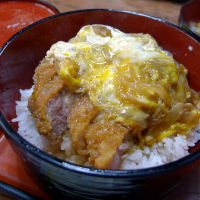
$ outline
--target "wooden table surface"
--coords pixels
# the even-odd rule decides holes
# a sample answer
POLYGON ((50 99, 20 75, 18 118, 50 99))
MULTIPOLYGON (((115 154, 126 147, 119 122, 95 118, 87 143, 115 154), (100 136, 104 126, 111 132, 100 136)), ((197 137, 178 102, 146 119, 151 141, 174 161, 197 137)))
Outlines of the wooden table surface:
POLYGON ((179 12, 182 5, 181 3, 178 3, 174 1, 151 0, 150 0, 46 0, 58 8, 60 12, 65 12, 74 10, 85 9, 101 8, 112 9, 119 9, 132 11, 150 15, 156 17, 161 18, 170 22, 174 24, 177 24, 178 20, 179 12))
MULTIPOLYGON (((59 9, 60 12, 64 12, 83 9, 101 8, 118 9, 127 10, 141 13, 150 15, 159 18, 163 19, 177 25, 178 23, 178 18, 180 9, 183 4, 171 1, 153 0, 45 0, 52 4, 59 9)), ((174 199, 179 200, 200 200, 200 167, 197 168, 184 177, 182 181, 179 186, 172 191, 168 196, 163 199, 168 200, 174 199)))

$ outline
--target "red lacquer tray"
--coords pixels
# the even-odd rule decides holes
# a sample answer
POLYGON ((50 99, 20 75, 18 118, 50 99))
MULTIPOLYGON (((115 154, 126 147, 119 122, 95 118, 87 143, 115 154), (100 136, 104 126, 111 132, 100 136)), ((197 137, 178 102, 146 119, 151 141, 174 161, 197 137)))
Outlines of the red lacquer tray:
POLYGON ((0 180, 21 190, 29 193, 45 200, 52 200, 52 198, 36 185, 27 174, 22 165, 22 163, 20 159, 16 153, 14 151, 8 142, 2 131, 0 129, 0 180))

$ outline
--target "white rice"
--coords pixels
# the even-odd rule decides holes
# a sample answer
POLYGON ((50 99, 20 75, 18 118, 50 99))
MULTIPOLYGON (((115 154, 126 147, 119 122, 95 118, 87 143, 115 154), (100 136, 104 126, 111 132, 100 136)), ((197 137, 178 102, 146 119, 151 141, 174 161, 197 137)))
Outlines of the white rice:
MULTIPOLYGON (((165 164, 181 158, 189 154, 188 149, 194 146, 197 141, 200 140, 200 122, 189 136, 179 135, 175 136, 173 135, 167 138, 165 138, 160 142, 154 144, 150 149, 148 146, 144 146, 143 149, 140 149, 136 146, 130 147, 132 148, 131 153, 127 154, 123 156, 122 169, 132 169, 145 168, 165 164)), ((18 133, 24 138, 32 144, 38 148, 45 151, 52 144, 50 140, 43 136, 39 134, 36 128, 36 122, 34 118, 32 118, 30 113, 27 107, 29 98, 33 92, 33 88, 20 91, 21 95, 21 101, 16 101, 16 111, 17 117, 11 121, 18 122, 18 133)), ((67 160, 74 162, 83 163, 88 167, 88 163, 83 160, 80 162, 81 157, 75 153, 71 140, 69 136, 64 136, 60 145, 60 149, 66 156, 67 160)), ((129 148, 129 144, 122 144, 119 149, 124 149, 129 148)), ((56 156, 64 158, 59 155, 56 156)))
POLYGON ((29 89, 23 90, 20 90, 21 96, 21 101, 16 101, 16 112, 17 118, 16 118, 11 121, 16 122, 18 122, 18 133, 24 138, 32 144, 44 151, 49 144, 48 138, 45 137, 39 134, 36 128, 36 122, 34 118, 32 118, 31 114, 28 109, 27 107, 28 103, 28 100, 31 95, 33 91, 33 88, 29 89))

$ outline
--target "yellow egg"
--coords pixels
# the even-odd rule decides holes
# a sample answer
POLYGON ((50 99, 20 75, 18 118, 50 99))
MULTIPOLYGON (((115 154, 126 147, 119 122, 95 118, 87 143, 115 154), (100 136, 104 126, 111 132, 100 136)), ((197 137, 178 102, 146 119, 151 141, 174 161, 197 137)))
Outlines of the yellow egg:
POLYGON ((104 118, 112 118, 129 128, 134 134, 142 132, 143 136, 147 136, 145 141, 148 145, 156 140, 161 140, 177 131, 188 132, 185 130, 190 130, 196 126, 197 120, 190 121, 186 126, 186 116, 185 112, 189 112, 192 118, 197 119, 200 117, 200 113, 195 107, 199 98, 197 94, 189 88, 186 77, 187 71, 183 65, 177 63, 169 53, 161 49, 153 38, 147 34, 126 34, 109 26, 97 25, 83 27, 78 33, 70 42, 59 42, 53 45, 46 57, 55 59, 59 66, 60 70, 59 75, 74 92, 88 94, 90 100, 94 106, 98 107, 104 118), (177 115, 173 120, 169 118, 175 114, 177 115), (181 109, 186 111, 180 114, 181 109))

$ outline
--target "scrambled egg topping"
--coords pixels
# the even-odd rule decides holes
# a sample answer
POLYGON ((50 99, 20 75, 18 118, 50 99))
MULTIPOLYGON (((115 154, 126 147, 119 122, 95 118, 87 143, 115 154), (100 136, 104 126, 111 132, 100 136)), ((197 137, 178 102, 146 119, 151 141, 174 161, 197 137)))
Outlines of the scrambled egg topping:
POLYGON ((187 69, 182 65, 177 63, 169 53, 161 49, 155 40, 148 34, 126 34, 118 30, 108 26, 98 25, 84 26, 78 33, 77 36, 68 42, 59 42, 53 45, 46 56, 58 65, 59 75, 66 83, 73 92, 87 94, 91 102, 94 106, 98 107, 101 112, 98 118, 114 119, 130 129, 133 134, 137 136, 140 142, 150 145, 174 133, 187 134, 197 125, 200 117, 200 111, 196 108, 200 97, 188 86, 187 77, 187 69))

